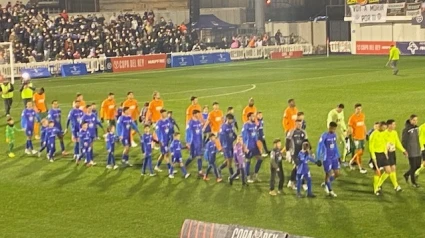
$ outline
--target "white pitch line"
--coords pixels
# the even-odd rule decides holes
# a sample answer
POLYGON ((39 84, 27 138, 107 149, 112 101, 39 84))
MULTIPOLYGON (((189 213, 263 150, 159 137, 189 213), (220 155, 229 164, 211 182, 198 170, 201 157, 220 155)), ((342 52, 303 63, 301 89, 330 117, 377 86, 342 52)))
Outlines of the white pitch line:
MULTIPOLYGON (((203 96, 198 97, 199 99, 208 98, 217 97, 228 96, 232 95, 239 94, 251 91, 257 88, 255 84, 251 84, 251 88, 239 91, 229 93, 217 94, 213 95, 203 96)), ((179 101, 188 100, 188 98, 179 98, 181 99, 176 99, 164 100, 167 101, 179 101)))

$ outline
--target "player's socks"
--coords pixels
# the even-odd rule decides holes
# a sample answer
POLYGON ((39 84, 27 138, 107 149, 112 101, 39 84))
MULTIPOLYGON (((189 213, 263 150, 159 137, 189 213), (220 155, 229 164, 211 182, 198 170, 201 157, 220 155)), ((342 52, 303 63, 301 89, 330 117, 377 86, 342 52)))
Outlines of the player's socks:
POLYGON ((399 186, 399 185, 397 181, 396 172, 391 172, 389 175, 391 181, 395 189, 396 188, 399 186))
POLYGON ((374 193, 376 193, 378 189, 378 185, 380 177, 381 176, 375 175, 374 174, 373 183, 374 193))
POLYGON ((250 160, 246 162, 246 175, 249 176, 250 174, 250 170, 251 164, 250 160))
POLYGON ((29 140, 29 146, 30 150, 33 150, 33 145, 32 140, 29 140))
POLYGON ((420 175, 420 174, 425 168, 425 164, 422 164, 420 168, 415 171, 415 175, 418 175, 416 176, 420 175))
POLYGON ((9 143, 9 153, 12 153, 14 147, 14 143, 9 143))
POLYGON ((186 166, 181 166, 181 170, 184 177, 187 173, 187 171, 185 167, 186 166))
POLYGON ((193 160, 193 158, 188 158, 185 163, 186 168, 193 160))
POLYGON ((212 169, 211 165, 208 165, 205 175, 205 177, 208 177, 208 173, 209 174, 211 169, 212 169))
POLYGON ((156 165, 156 167, 158 167, 159 168, 162 162, 161 158, 160 160, 159 158, 158 161, 156 165))
POLYGON ((259 171, 261 167, 262 161, 260 158, 259 161, 258 159, 255 166, 255 170, 254 173, 257 174, 258 174, 259 171))
POLYGON ((74 147, 74 155, 78 155, 79 153, 79 142, 75 142, 74 147))
POLYGON ((63 152, 65 151, 65 145, 63 140, 60 140, 60 145, 62 153, 63 152))
POLYGON ((326 187, 327 185, 328 191, 332 191, 331 181, 327 182, 325 182, 326 187))
POLYGON ((385 181, 390 175, 388 173, 384 172, 380 177, 378 184, 378 188, 382 186, 385 181))
POLYGON ((308 190, 307 188, 307 192, 310 196, 312 193, 312 179, 309 177, 306 178, 307 182, 307 184, 308 190))
POLYGON ((129 155, 127 154, 123 154, 122 156, 122 160, 126 162, 128 161, 129 157, 129 155))
POLYGON ((26 149, 30 149, 30 140, 27 139, 26 144, 26 149))
POLYGON ((298 177, 297 180, 297 187, 296 185, 297 189, 297 194, 301 194, 302 181, 301 177, 298 177))
MULTIPOLYGON (((297 180, 296 177, 296 168, 293 168, 292 172, 291 170, 291 176, 290 181, 296 181, 297 180)), ((302 181, 299 182, 302 183, 302 181)))
POLYGON ((230 176, 234 174, 234 170, 232 166, 231 168, 229 165, 229 174, 230 176))
POLYGON ((214 175, 215 173, 216 178, 220 178, 220 175, 217 167, 214 163, 213 165, 211 165, 213 169, 214 175))
POLYGON ((170 164, 172 163, 167 163, 167 167, 169 172, 169 175, 173 175, 174 167, 170 164))
POLYGON ((145 158, 142 166, 142 173, 145 174, 148 162, 148 158, 145 158))
POLYGON ((227 161, 225 161, 220 165, 219 169, 222 170, 227 166, 227 161))
POLYGON ((198 171, 202 171, 202 158, 198 158, 197 163, 198 171))

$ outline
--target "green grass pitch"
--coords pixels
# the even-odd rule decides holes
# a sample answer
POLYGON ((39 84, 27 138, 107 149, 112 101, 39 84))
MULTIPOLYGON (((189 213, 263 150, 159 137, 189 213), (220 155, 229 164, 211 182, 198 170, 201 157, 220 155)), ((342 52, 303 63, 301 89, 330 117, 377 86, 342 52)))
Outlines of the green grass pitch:
MULTIPOLYGON (((24 137, 22 132, 17 132, 16 158, 10 160, 6 155, 7 146, 4 136, 5 117, 0 119, 0 237, 178 237, 181 225, 186 218, 226 224, 238 224, 284 231, 295 234, 318 237, 425 237, 423 230, 425 193, 423 188, 415 189, 403 182, 402 174, 408 169, 407 160, 398 154, 398 179, 404 191, 395 195, 389 182, 384 184, 384 196, 377 198, 371 193, 372 170, 366 176, 343 168, 343 176, 333 184, 338 197, 334 199, 326 197, 320 186, 324 176, 322 169, 312 165, 313 191, 319 196, 315 199, 297 199, 292 191, 286 190, 287 195, 274 197, 268 196, 269 160, 264 163, 259 177, 264 181, 242 189, 238 180, 231 188, 227 183, 217 184, 213 181, 205 182, 193 176, 186 180, 177 177, 170 181, 164 172, 158 177, 140 177, 141 153, 139 148, 131 149, 131 157, 134 167, 112 171, 105 171, 106 154, 104 142, 95 142, 95 160, 99 165, 93 168, 75 167, 69 156, 51 163, 44 159, 23 155, 24 137)), ((270 147, 272 139, 284 136, 281 125, 282 114, 288 98, 295 98, 299 110, 306 113, 307 129, 310 139, 315 146, 321 133, 325 131, 327 113, 339 103, 346 104, 345 116, 347 121, 353 110, 353 105, 358 102, 363 103, 367 126, 371 127, 375 121, 393 118, 397 121, 399 134, 408 116, 413 113, 419 114, 419 118, 423 123, 425 94, 423 76, 423 59, 419 57, 401 58, 399 76, 393 76, 391 70, 383 66, 387 62, 385 57, 335 56, 330 58, 318 57, 281 61, 249 61, 229 64, 118 74, 98 74, 81 77, 34 80, 35 87, 45 87, 48 102, 54 99, 59 99, 65 118, 76 92, 84 93, 86 102, 100 103, 109 92, 114 92, 119 103, 123 100, 127 91, 133 91, 140 104, 150 100, 153 90, 160 90, 166 108, 173 111, 179 125, 184 128, 184 116, 191 95, 198 95, 203 106, 218 100, 223 110, 229 106, 235 107, 237 118, 241 122, 241 112, 250 97, 255 97, 257 108, 264 112, 266 136, 270 147)), ((16 92, 12 114, 18 122, 22 106, 16 92)), ((284 162, 286 180, 291 166, 284 162)), ((188 170, 196 174, 196 163, 192 163, 188 170)), ((66 144, 72 153, 72 146, 68 134, 66 144)), ((118 159, 122 147, 118 145, 116 154, 118 159)), ((420 177, 419 183, 425 185, 420 177)), ((224 170, 225 179, 228 172, 224 170)))

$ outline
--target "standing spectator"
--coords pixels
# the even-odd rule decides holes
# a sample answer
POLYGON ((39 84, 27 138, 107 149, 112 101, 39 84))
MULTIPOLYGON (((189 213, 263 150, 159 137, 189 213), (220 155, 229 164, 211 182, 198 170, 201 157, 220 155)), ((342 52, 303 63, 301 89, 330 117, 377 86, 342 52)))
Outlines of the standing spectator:
POLYGON ((412 114, 406 122, 405 127, 402 133, 402 145, 406 150, 408 154, 409 164, 410 168, 404 175, 405 180, 408 181, 409 177, 410 177, 413 186, 417 188, 420 186, 416 183, 415 171, 420 168, 421 164, 421 146, 419 140, 419 134, 418 119, 417 115, 412 114))
POLYGON ((1 95, 4 101, 5 109, 6 116, 10 116, 10 112, 12 105, 13 101, 13 97, 14 93, 13 94, 14 88, 13 84, 10 83, 8 79, 3 79, 3 81, 0 85, 0 89, 1 95))
POLYGON ((65 20, 63 21, 68 22, 69 18, 68 13, 67 14, 66 10, 63 10, 61 14, 60 12, 60 16, 65 20))
POLYGON ((275 35, 275 39, 276 45, 281 45, 281 42, 282 34, 279 28, 275 35))

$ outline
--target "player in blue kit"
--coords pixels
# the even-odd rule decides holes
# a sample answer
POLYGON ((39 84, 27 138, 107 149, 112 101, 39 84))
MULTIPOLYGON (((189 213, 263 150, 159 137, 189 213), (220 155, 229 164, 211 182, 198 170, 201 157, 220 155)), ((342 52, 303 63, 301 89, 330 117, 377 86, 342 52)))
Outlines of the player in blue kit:
POLYGON ((76 161, 77 166, 83 157, 84 158, 85 158, 84 162, 87 167, 93 166, 97 164, 93 162, 93 161, 91 150, 92 149, 91 145, 93 141, 92 142, 92 138, 93 138, 88 129, 88 123, 84 121, 81 125, 81 128, 78 134, 79 140, 81 144, 81 151, 79 156, 77 160, 76 161))
POLYGON ((315 158, 314 154, 310 155, 310 145, 307 141, 302 144, 302 149, 299 153, 297 157, 298 157, 297 176, 297 197, 301 198, 302 197, 301 192, 302 185, 302 181, 305 180, 307 181, 307 197, 311 198, 315 198, 316 197, 312 192, 312 183, 310 171, 308 164, 309 161, 318 164, 320 167, 320 162, 318 162, 315 158))
POLYGON ((72 140, 74 143, 74 159, 78 159, 79 158, 80 148, 80 143, 78 134, 80 130, 81 126, 81 118, 83 117, 84 113, 80 108, 80 101, 76 100, 73 105, 74 106, 71 110, 68 115, 67 123, 65 133, 66 133, 71 124, 72 140))
POLYGON ((123 165, 129 166, 131 167, 132 165, 129 161, 129 151, 131 140, 131 131, 133 130, 137 132, 140 136, 140 133, 135 122, 133 120, 131 116, 131 113, 128 107, 124 107, 126 108, 123 108, 123 113, 119 118, 117 122, 117 133, 122 144, 124 148, 122 156, 122 161, 123 165))
POLYGON ((47 147, 47 157, 50 162, 54 162, 54 155, 56 151, 56 137, 61 133, 55 126, 55 125, 54 121, 49 121, 48 123, 48 127, 45 131, 44 138, 43 140, 45 144, 47 147))
POLYGON ((209 181, 208 175, 212 169, 216 177, 216 179, 217 183, 218 183, 222 182, 222 178, 220 172, 217 167, 216 164, 216 155, 217 151, 216 142, 216 135, 212 132, 209 137, 209 141, 207 143, 205 147, 205 152, 204 154, 205 158, 208 162, 208 167, 205 174, 203 178, 204 181, 209 181))
POLYGON ((258 177, 258 173, 261 167, 262 161, 260 151, 257 144, 258 138, 258 132, 256 122, 255 113, 248 113, 247 115, 248 121, 244 125, 242 130, 242 134, 243 138, 246 156, 246 173, 248 177, 248 183, 253 183, 255 179, 255 181, 261 182, 258 177), (254 176, 250 176, 251 159, 256 157, 257 161, 255 167, 254 176))
POLYGON ((203 137, 203 131, 202 133, 203 126, 199 118, 200 111, 195 109, 192 113, 192 119, 188 122, 186 132, 186 145, 190 151, 190 156, 187 160, 185 164, 186 168, 193 160, 197 159, 198 176, 199 176, 203 177, 202 166, 202 154, 203 140, 202 135, 203 137))
POLYGON ((69 154, 65 151, 64 136, 64 132, 62 126, 62 115, 61 110, 59 107, 58 101, 57 100, 53 100, 51 105, 51 109, 48 112, 47 118, 49 121, 53 121, 54 123, 55 128, 61 133, 58 134, 58 138, 59 140, 62 153, 62 155, 66 155, 69 154))
POLYGON ((144 159, 141 172, 141 175, 144 176, 146 175, 146 169, 149 168, 150 174, 151 177, 156 176, 153 169, 152 164, 152 150, 154 145, 153 140, 153 136, 150 132, 150 125, 145 125, 144 128, 144 133, 141 137, 140 139, 142 147, 142 150, 144 154, 144 159))
POLYGON ((90 134, 92 137, 92 141, 90 153, 92 153, 91 156, 92 159, 94 159, 93 150, 94 152, 93 143, 97 138, 97 126, 101 127, 103 129, 102 123, 101 123, 96 114, 96 113, 93 112, 93 104, 91 105, 87 105, 86 108, 86 113, 82 116, 81 121, 81 123, 87 123, 88 125, 88 130, 90 134))
POLYGON ((221 144, 223 153, 225 160, 219 169, 221 174, 221 172, 227 165, 229 168, 229 176, 232 176, 234 173, 232 162, 233 160, 233 144, 236 139, 236 135, 234 127, 234 116, 231 114, 227 114, 225 118, 225 123, 222 124, 221 127, 219 134, 220 144, 221 144))
POLYGON ((115 151, 115 144, 117 136, 115 134, 115 126, 111 125, 107 128, 107 134, 103 137, 105 137, 106 147, 108 153, 107 160, 107 164, 106 169, 114 169, 114 170, 118 169, 118 166, 116 165, 114 153, 115 151))
POLYGON ((259 141, 262 143, 263 151, 262 157, 267 157, 270 152, 267 147, 267 144, 265 139, 264 126, 264 120, 262 112, 258 112, 257 115, 257 119, 258 137, 259 141))
POLYGON ((38 151, 34 149, 32 142, 32 139, 34 134, 34 130, 35 120, 38 122, 42 121, 41 120, 37 112, 34 110, 32 102, 27 102, 26 107, 27 108, 22 111, 21 118, 21 124, 22 128, 24 128, 27 139, 26 144, 25 154, 29 155, 33 154, 38 154, 38 151))
POLYGON ((187 171, 185 166, 183 162, 181 150, 182 150, 182 145, 180 139, 180 133, 176 132, 177 133, 174 133, 173 139, 170 146, 171 155, 172 165, 171 170, 169 174, 169 178, 174 178, 173 172, 175 164, 179 164, 180 167, 184 178, 188 178, 190 175, 187 171))
MULTIPOLYGON (((211 126, 209 125, 207 125, 203 132, 203 144, 204 146, 207 142, 209 137, 209 135, 211 132, 211 126)), ((209 112, 209 108, 207 105, 203 107, 202 115, 202 119, 204 123, 205 122, 208 120, 209 112)))
POLYGON ((331 184, 335 178, 339 176, 340 165, 339 158, 340 160, 340 155, 338 151, 337 138, 336 134, 336 130, 338 126, 336 122, 329 122, 329 131, 322 134, 321 138, 320 138, 317 150, 317 158, 323 161, 323 165, 325 173, 325 181, 321 186, 325 188, 325 192, 332 197, 337 197, 337 195, 333 192, 331 184))
MULTIPOLYGON (((100 122, 99 117, 98 110, 97 112, 97 107, 96 103, 92 103, 91 106, 92 112, 95 116, 96 119, 100 122)), ((98 128, 96 125, 95 127, 95 136, 96 140, 99 140, 100 139, 98 135, 98 128)), ((101 127, 103 130, 103 127, 100 123, 100 126, 98 127, 101 127)))
POLYGON ((155 130, 158 142, 159 142, 160 146, 160 155, 158 159, 158 161, 154 169, 156 171, 161 172, 163 171, 159 168, 163 160, 167 163, 167 167, 170 172, 171 168, 171 165, 169 157, 170 153, 169 148, 170 141, 169 134, 172 126, 170 122, 167 117, 167 110, 165 109, 160 109, 161 119, 156 123, 155 130))
POLYGON ((227 114, 233 115, 234 119, 233 120, 233 124, 232 122, 234 129, 235 127, 236 131, 239 131, 239 127, 236 119, 234 116, 234 108, 230 106, 230 107, 227 108, 227 114))
POLYGON ((168 111, 167 116, 168 119, 170 124, 169 139, 170 142, 172 142, 174 137, 175 131, 175 127, 179 132, 180 130, 180 129, 176 121, 173 117, 173 113, 172 111, 168 111))
MULTIPOLYGON (((46 133, 47 130, 49 125, 49 121, 45 118, 43 120, 42 118, 40 125, 41 123, 41 127, 40 140, 41 138, 40 144, 40 148, 38 152, 38 157, 41 157, 41 153, 47 148, 46 133)), ((48 151, 47 152, 48 154, 48 151)))

